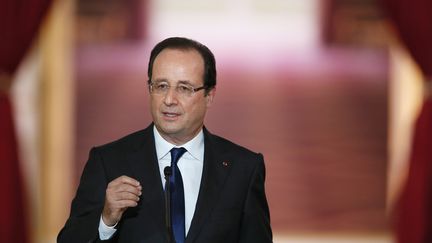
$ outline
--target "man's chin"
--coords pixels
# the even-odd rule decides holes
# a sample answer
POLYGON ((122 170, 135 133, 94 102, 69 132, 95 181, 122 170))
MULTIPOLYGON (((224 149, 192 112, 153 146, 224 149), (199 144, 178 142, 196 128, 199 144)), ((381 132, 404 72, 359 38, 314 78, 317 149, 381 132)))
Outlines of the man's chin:
POLYGON ((181 129, 175 124, 161 124, 163 125, 159 125, 159 129, 158 130, 163 133, 167 135, 174 135, 180 133, 181 129))

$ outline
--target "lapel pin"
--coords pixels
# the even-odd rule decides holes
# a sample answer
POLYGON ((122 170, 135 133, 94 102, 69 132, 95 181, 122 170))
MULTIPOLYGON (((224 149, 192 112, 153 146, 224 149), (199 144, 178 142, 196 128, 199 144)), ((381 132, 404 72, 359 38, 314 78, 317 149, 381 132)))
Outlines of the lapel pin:
POLYGON ((228 163, 229 164, 227 161, 223 161, 222 164, 224 167, 228 167, 228 163))

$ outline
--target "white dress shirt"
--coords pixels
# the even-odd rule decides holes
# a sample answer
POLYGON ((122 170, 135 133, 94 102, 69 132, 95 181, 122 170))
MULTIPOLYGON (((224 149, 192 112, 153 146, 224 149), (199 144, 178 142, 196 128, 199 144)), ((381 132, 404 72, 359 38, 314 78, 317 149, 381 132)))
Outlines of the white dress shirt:
MULTIPOLYGON (((162 184, 165 185, 164 167, 171 165, 171 155, 170 150, 175 147, 183 147, 187 150, 179 160, 178 162, 178 166, 182 176, 184 188, 185 204, 185 236, 188 233, 195 210, 195 208, 199 192, 203 167, 204 155, 204 136, 202 130, 191 140, 184 144, 179 146, 172 144, 167 141, 160 135, 155 126, 153 128, 156 151, 162 184)), ((115 225, 111 227, 107 226, 103 221, 101 215, 99 227, 99 235, 101 240, 105 240, 111 238, 114 234, 116 232, 115 225)))

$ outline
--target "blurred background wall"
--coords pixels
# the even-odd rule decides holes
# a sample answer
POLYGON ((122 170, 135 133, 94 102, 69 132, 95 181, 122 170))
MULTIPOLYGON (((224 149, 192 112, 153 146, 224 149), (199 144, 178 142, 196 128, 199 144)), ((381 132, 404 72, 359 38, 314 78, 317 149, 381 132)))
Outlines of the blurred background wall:
POLYGON ((147 65, 150 49, 159 41, 170 36, 183 36, 195 39, 207 45, 215 54, 218 71, 217 97, 205 121, 210 131, 264 154, 267 171, 266 187, 275 242, 395 242, 391 225, 391 212, 407 173, 407 162, 411 142, 412 124, 422 98, 421 74, 418 68, 404 48, 399 44, 390 23, 375 0, 240 0, 236 1, 164 0, 155 1, 137 0, 55 0, 42 24, 40 34, 15 75, 11 93, 14 101, 22 171, 27 188, 32 242, 53 242, 68 216, 71 203, 90 147, 106 143, 147 126, 151 121, 148 104, 147 79, 147 65))

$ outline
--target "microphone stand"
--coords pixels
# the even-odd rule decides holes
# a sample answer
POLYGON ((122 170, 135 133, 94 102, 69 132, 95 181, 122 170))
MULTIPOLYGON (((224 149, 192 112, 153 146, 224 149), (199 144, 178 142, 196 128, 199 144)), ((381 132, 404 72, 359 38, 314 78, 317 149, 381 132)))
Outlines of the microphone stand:
POLYGON ((171 222, 171 213, 170 206, 171 202, 170 191, 170 177, 172 173, 171 167, 167 165, 164 169, 165 181, 165 215, 166 231, 168 242, 169 243, 175 243, 173 235, 172 227, 171 222))

